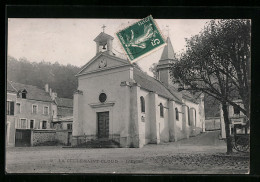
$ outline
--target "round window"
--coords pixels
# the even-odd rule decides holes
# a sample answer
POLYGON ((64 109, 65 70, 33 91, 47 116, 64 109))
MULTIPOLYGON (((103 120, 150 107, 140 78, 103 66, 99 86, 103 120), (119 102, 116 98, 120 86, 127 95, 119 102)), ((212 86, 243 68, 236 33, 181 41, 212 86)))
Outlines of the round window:
POLYGON ((103 103, 104 102, 106 101, 107 97, 105 93, 101 93, 99 96, 99 101, 103 103))

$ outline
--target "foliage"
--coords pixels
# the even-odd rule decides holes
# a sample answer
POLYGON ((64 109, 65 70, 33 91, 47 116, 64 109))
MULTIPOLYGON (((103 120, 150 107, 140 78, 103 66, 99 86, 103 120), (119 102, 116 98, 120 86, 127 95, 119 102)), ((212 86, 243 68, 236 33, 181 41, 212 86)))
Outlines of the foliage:
POLYGON ((188 40, 187 40, 187 51, 183 53, 178 63, 173 66, 172 71, 172 75, 179 80, 178 81, 182 87, 182 89, 191 90, 202 91, 222 102, 226 102, 231 105, 238 106, 243 113, 248 116, 249 112, 249 92, 250 84, 249 75, 250 53, 250 20, 211 20, 208 25, 204 27, 204 31, 188 40), (233 102, 233 100, 238 98, 243 100, 244 108, 233 102))
POLYGON ((79 72, 79 67, 73 66, 69 64, 65 66, 61 65, 57 62, 53 64, 43 61, 39 63, 34 62, 30 62, 25 58, 20 58, 19 61, 13 57, 8 56, 7 68, 7 79, 16 82, 31 85, 37 86, 40 88, 44 89, 44 86, 47 82, 53 91, 57 93, 59 97, 69 98, 73 98, 73 93, 77 88, 77 78, 74 76, 79 72))
POLYGON ((153 63, 151 67, 149 68, 149 72, 150 70, 153 74, 153 77, 156 78, 158 73, 157 72, 157 67, 158 63, 153 63))
POLYGON ((251 26, 249 20, 212 20, 205 26, 203 31, 198 35, 196 35, 187 40, 187 51, 181 55, 180 61, 172 66, 171 73, 180 85, 180 90, 189 90, 203 92, 219 101, 222 105, 223 114, 226 128, 227 146, 227 153, 232 152, 231 141, 229 134, 229 120, 227 107, 230 105, 237 107, 247 116, 249 116, 249 99, 250 79, 249 75, 250 61, 250 31, 251 26), (234 102, 234 99, 242 99, 244 107, 242 107, 234 102))

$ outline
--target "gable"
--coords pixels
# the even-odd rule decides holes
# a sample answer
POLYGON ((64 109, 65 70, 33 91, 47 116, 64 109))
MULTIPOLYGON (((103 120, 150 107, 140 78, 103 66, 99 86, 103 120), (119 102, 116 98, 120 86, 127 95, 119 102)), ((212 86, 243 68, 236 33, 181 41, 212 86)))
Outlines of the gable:
POLYGON ((122 66, 126 65, 130 65, 130 63, 126 60, 124 60, 120 58, 114 56, 108 55, 104 53, 102 53, 95 56, 95 57, 90 60, 87 64, 83 66, 81 70, 76 76, 78 76, 82 74, 86 74, 90 73, 95 72, 106 70, 113 68, 122 66))

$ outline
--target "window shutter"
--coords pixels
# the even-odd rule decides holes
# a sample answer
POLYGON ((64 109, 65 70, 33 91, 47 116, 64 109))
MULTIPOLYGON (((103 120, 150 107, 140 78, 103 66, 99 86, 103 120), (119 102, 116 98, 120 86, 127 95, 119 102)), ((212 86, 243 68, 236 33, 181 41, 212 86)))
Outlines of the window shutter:
POLYGON ((14 102, 10 102, 10 115, 14 115, 14 102))

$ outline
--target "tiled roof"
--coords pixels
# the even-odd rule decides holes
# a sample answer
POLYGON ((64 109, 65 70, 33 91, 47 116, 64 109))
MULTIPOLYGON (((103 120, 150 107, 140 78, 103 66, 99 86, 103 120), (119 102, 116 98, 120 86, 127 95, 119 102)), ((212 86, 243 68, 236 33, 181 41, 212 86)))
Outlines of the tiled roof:
POLYGON ((161 59, 159 60, 174 59, 175 59, 175 55, 174 52, 173 47, 169 38, 168 36, 166 43, 167 41, 167 44, 164 48, 163 52, 161 56, 161 59))
POLYGON ((60 117, 72 116, 73 114, 73 108, 63 107, 58 107, 57 110, 57 116, 60 117))
POLYGON ((188 100, 192 102, 197 103, 197 101, 198 95, 196 94, 197 95, 193 95, 188 91, 186 90, 178 91, 177 87, 179 86, 175 85, 172 85, 170 86, 169 87, 169 88, 171 92, 176 94, 177 95, 179 99, 183 99, 181 98, 188 100))
POLYGON ((11 91, 13 86, 13 91, 14 89, 16 93, 20 91, 27 90, 26 99, 29 99, 43 101, 51 102, 52 100, 49 94, 50 93, 45 92, 44 90, 39 88, 35 86, 23 84, 10 81, 7 82, 10 84, 9 87, 7 83, 7 90, 10 91, 11 91))
POLYGON ((7 80, 7 91, 9 92, 13 92, 17 93, 17 90, 14 88, 9 80, 7 80))
POLYGON ((168 88, 172 94, 173 94, 180 100, 182 100, 182 93, 178 91, 177 87, 172 85, 171 84, 168 88))
POLYGON ((134 80, 143 88, 150 91, 156 92, 157 94, 173 100, 181 102, 181 100, 169 91, 161 82, 150 76, 146 74, 141 71, 140 72, 137 68, 133 68, 133 70, 134 80))
POLYGON ((55 98, 58 108, 59 107, 64 107, 73 108, 73 99, 65 98, 60 98, 59 97, 55 98))
POLYGON ((101 41, 102 42, 106 40, 111 39, 113 40, 114 38, 111 36, 103 32, 102 32, 93 40, 97 42, 101 41))

